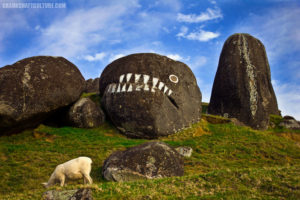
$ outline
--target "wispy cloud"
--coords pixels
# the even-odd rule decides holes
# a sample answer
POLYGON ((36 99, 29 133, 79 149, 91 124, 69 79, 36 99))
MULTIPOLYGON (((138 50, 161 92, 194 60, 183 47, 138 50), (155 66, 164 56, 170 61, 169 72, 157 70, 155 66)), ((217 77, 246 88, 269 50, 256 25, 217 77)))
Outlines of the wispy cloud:
POLYGON ((75 10, 62 19, 56 20, 49 26, 42 30, 42 33, 39 38, 39 50, 41 54, 62 55, 68 57, 73 57, 87 53, 90 48, 104 41, 109 37, 112 38, 119 39, 118 35, 122 31, 121 27, 122 23, 121 18, 129 12, 132 12, 139 7, 137 3, 133 1, 124 1, 124 3, 119 2, 118 4, 110 4, 103 6, 94 7, 89 9, 81 9, 75 10))
POLYGON ((101 53, 97 53, 93 56, 91 55, 87 55, 83 57, 83 59, 88 61, 90 62, 103 60, 106 55, 106 53, 102 52, 101 53))
POLYGON ((178 61, 182 61, 185 59, 183 57, 178 54, 170 54, 166 55, 166 56, 174 60, 178 61))
POLYGON ((5 43, 7 37, 11 35, 10 34, 16 31, 24 30, 28 29, 29 26, 25 16, 24 14, 17 11, 18 10, 10 9, 1 9, 0 12, 0 22, 1 26, 0 33, 0 51, 6 46, 5 43))
POLYGON ((186 38, 190 40, 196 40, 204 42, 219 37, 220 34, 218 32, 214 32, 202 30, 198 31, 200 32, 192 32, 187 35, 186 38))
POLYGON ((220 35, 220 33, 216 32, 206 31, 202 29, 201 29, 198 31, 196 31, 188 33, 188 29, 184 27, 183 27, 179 33, 178 32, 177 37, 182 38, 180 37, 185 38, 189 40, 194 40, 202 42, 206 42, 215 38, 219 37, 220 35))
POLYGON ((193 14, 184 14, 180 13, 177 15, 177 19, 179 22, 194 23, 198 23, 207 21, 215 19, 218 19, 223 17, 221 10, 217 7, 213 8, 207 8, 205 12, 200 13, 199 15, 193 14))
POLYGON ((300 20, 296 20, 300 18, 300 10, 299 6, 290 6, 288 7, 276 8, 268 10, 262 15, 258 15, 252 14, 246 19, 241 23, 237 25, 233 32, 246 32, 252 34, 257 37, 263 41, 267 49, 269 54, 269 58, 271 62, 275 62, 282 59, 282 57, 288 54, 293 53, 300 53, 300 20))
POLYGON ((182 26, 179 33, 175 36, 180 37, 185 37, 188 32, 188 27, 184 26, 182 26))

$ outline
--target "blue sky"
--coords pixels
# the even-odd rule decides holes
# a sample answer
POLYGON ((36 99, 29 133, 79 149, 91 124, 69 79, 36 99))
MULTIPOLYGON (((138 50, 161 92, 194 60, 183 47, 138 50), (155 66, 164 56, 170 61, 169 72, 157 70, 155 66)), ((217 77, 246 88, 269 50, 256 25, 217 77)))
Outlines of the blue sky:
POLYGON ((83 75, 86 79, 99 77, 105 66, 115 59, 132 53, 147 52, 158 53, 183 62, 190 66, 196 77, 203 96, 203 101, 209 102, 213 82, 218 63, 219 56, 224 42, 231 34, 242 32, 251 34, 261 40, 265 45, 271 69, 273 86, 283 115, 293 115, 300 121, 300 1, 294 0, 97 0, 69 0, 38 0, 23 1, 13 0, 0 0, 0 66, 11 64, 25 57, 41 55, 63 56, 78 66, 83 75), (30 8, 6 8, 6 3, 61 3, 62 8, 33 8, 34 4, 26 5, 30 8))

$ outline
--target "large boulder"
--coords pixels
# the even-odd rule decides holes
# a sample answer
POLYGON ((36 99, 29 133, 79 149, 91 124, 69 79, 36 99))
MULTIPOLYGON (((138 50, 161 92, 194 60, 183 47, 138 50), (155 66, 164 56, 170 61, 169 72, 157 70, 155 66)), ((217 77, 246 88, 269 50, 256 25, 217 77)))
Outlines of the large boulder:
POLYGON ((90 79, 86 80, 86 87, 84 92, 89 93, 95 93, 99 94, 99 78, 94 78, 96 79, 90 79))
POLYGON ((12 65, 8 65, 0 68, 0 134, 11 133, 17 132, 27 128, 31 128, 36 126, 51 115, 76 101, 80 96, 84 88, 85 80, 76 66, 64 58, 62 57, 39 56, 35 57, 32 57, 21 60, 12 65))
POLYGON ((265 129, 268 127, 270 114, 280 115, 275 94, 271 82, 271 76, 270 69, 264 45, 257 39, 248 34, 234 34, 227 39, 222 50, 217 71, 215 78, 210 101, 208 109, 208 113, 218 115, 226 116, 230 118, 236 118, 241 122, 256 129, 265 129))
POLYGON ((71 125, 75 127, 84 128, 94 128, 99 126, 104 123, 105 117, 104 113, 100 107, 89 98, 81 98, 71 107, 68 113, 68 120, 71 125))
POLYGON ((183 176, 184 171, 183 164, 183 157, 175 150, 173 148, 162 142, 149 142, 138 146, 130 148, 125 151, 119 151, 112 154, 105 161, 102 170, 102 174, 105 179, 111 181, 130 181, 142 179, 150 179, 166 177, 177 176, 183 176))
POLYGON ((296 130, 300 130, 300 122, 295 119, 294 117, 290 116, 284 116, 282 120, 279 125, 279 126, 284 127, 288 129, 296 130))
POLYGON ((140 54, 133 54, 114 61, 105 68, 100 78, 99 84, 100 92, 100 96, 102 96, 102 103, 108 115, 114 124, 126 135, 130 137, 143 138, 156 138, 174 133, 198 121, 201 116, 201 101, 202 97, 194 75, 188 66, 181 62, 175 61, 164 56, 150 53, 142 53, 140 54))

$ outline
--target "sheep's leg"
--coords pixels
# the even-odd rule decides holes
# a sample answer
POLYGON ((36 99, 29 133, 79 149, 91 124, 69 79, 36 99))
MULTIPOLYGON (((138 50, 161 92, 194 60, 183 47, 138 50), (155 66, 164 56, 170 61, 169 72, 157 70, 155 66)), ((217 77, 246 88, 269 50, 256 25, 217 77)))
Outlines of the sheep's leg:
POLYGON ((92 179, 89 174, 83 174, 84 178, 84 184, 86 184, 86 180, 89 184, 91 184, 93 183, 92 179))
POLYGON ((65 176, 61 176, 60 179, 60 186, 63 187, 65 183, 65 176))

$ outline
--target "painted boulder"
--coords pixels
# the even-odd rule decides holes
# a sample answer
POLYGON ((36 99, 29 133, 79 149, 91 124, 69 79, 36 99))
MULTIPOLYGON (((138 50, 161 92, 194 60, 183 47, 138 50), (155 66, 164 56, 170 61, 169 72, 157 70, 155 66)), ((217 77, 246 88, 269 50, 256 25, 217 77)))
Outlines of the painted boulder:
POLYGON ((102 96, 102 103, 109 117, 122 133, 130 137, 143 138, 149 139, 174 133, 198 121, 201 116, 201 102, 202 96, 195 77, 189 67, 181 62, 175 61, 167 57, 150 53, 142 53, 140 54, 133 54, 114 61, 105 68, 100 78, 99 82, 100 96, 102 96))
POLYGON ((234 34, 227 39, 223 47, 220 57, 217 72, 215 78, 208 110, 209 114, 225 116, 231 118, 235 118, 246 125, 256 129, 265 129, 269 126, 269 114, 280 115, 275 94, 271 82, 271 74, 266 52, 264 46, 261 41, 248 34, 234 34))

